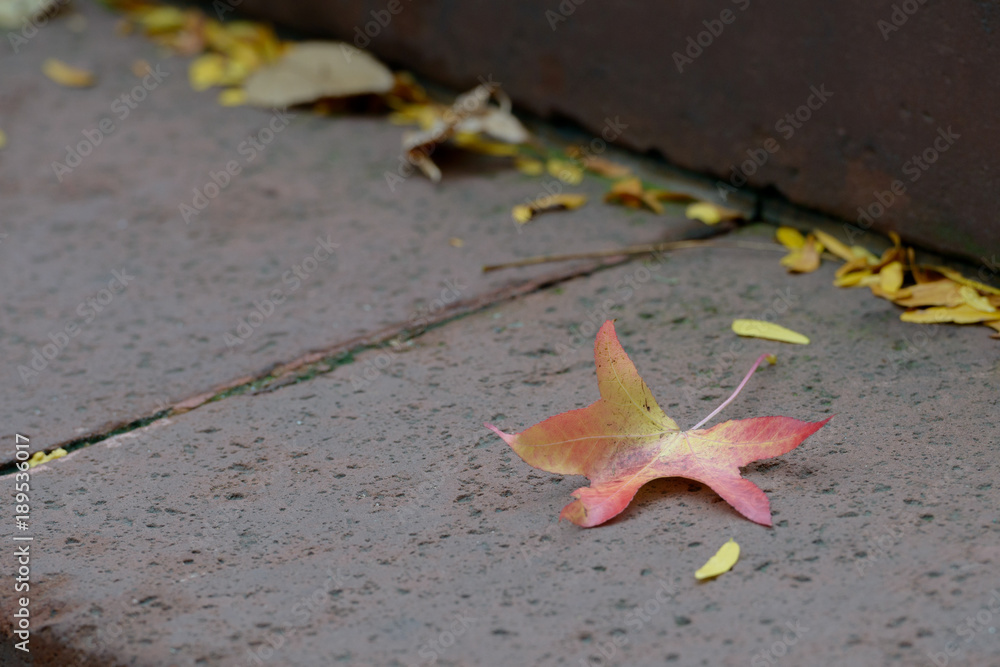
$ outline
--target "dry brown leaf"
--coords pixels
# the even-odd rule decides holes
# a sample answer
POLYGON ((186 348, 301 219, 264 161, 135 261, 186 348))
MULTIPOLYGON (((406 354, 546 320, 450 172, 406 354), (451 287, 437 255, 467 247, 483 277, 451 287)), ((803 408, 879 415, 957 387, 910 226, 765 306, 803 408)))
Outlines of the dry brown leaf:
POLYGON ((633 175, 629 167, 600 157, 588 155, 578 147, 573 147, 567 151, 567 154, 581 163, 584 168, 598 175, 613 179, 624 179, 633 175))
POLYGON ((522 205, 515 206, 512 211, 512 218, 520 224, 525 224, 539 214, 545 212, 561 210, 572 210, 583 206, 587 200, 586 194, 559 194, 544 196, 522 205))
POLYGON ((284 55, 272 64, 262 67, 248 76, 245 82, 248 103, 255 106, 281 108, 314 101, 326 97, 345 97, 363 94, 388 92, 395 86, 395 80, 390 70, 371 55, 345 42, 299 42, 288 48, 284 55))

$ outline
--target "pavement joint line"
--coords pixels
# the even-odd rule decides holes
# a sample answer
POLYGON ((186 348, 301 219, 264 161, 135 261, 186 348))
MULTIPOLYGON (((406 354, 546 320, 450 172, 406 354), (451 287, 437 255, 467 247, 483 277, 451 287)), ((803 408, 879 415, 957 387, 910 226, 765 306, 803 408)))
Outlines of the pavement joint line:
MULTIPOLYGON (((290 362, 274 364, 252 376, 244 376, 207 392, 197 394, 170 407, 146 416, 112 425, 102 430, 43 448, 48 453, 61 447, 69 453, 94 445, 116 436, 143 428, 162 419, 188 412, 204 405, 247 393, 254 395, 271 392, 285 386, 296 384, 333 371, 338 367, 353 363, 355 356, 371 350, 384 348, 394 339, 402 337, 406 340, 414 340, 429 332, 469 316, 483 312, 495 306, 636 260, 640 256, 630 256, 619 260, 591 262, 574 270, 553 272, 537 278, 509 285, 472 299, 460 301, 440 312, 435 319, 419 327, 408 327, 405 322, 337 344, 321 351, 312 352, 290 362)), ((12 459, 0 463, 0 477, 17 472, 16 462, 12 459)), ((734 228, 709 228, 701 238, 721 236, 731 232, 734 228)))

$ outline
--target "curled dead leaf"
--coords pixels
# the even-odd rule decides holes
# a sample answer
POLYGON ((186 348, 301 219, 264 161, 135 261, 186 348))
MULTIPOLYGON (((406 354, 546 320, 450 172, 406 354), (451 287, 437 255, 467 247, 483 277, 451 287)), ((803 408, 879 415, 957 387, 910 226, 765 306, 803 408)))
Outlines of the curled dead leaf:
POLYGON ((583 206, 587 200, 586 194, 559 194, 544 196, 522 205, 515 206, 512 211, 512 218, 520 224, 525 224, 539 214, 545 212, 563 210, 572 210, 583 206))
POLYGON ((343 97, 374 93, 385 93, 393 89, 395 80, 390 70, 371 55, 345 42, 299 42, 287 49, 284 55, 273 63, 262 67, 248 76, 245 82, 248 103, 255 106, 281 108, 314 101, 326 97, 343 97))

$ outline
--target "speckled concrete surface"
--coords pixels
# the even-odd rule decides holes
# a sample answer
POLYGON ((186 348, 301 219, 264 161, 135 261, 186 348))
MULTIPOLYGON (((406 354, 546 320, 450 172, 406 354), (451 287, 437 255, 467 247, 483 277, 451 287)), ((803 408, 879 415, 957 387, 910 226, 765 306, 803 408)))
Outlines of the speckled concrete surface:
POLYGON ((714 249, 677 253, 660 263, 624 265, 465 319, 423 335, 407 353, 370 352, 326 375, 266 394, 233 397, 85 449, 37 470, 39 512, 40 643, 87 652, 97 663, 218 665, 437 664, 919 665, 958 647, 949 664, 990 665, 996 657, 998 543, 996 345, 980 328, 940 327, 921 348, 892 305, 862 291, 832 288, 832 265, 808 276, 788 276, 770 253, 714 249), (785 457, 749 466, 745 474, 769 494, 776 524, 771 530, 744 520, 709 490, 680 479, 648 484, 621 518, 589 531, 555 519, 580 480, 531 470, 480 424, 488 419, 511 431, 596 399, 590 323, 616 316, 622 341, 667 413, 689 427, 725 397, 760 351, 777 350, 779 363, 758 373, 724 417, 782 414, 812 420, 835 414, 830 424, 785 457), (778 321, 813 337, 807 348, 737 338, 727 330, 733 317, 761 315, 774 308, 778 321), (744 549, 733 572, 698 585, 692 573, 730 536, 744 549), (356 380, 368 365, 382 369, 367 385, 356 380))
MULTIPOLYGON (((748 665, 996 665, 1000 624, 997 345, 984 327, 925 327, 899 322, 897 307, 862 290, 832 288, 833 265, 806 276, 789 276, 771 250, 715 246, 605 269, 444 324, 397 348, 372 349, 325 374, 263 393, 231 396, 98 443, 32 471, 32 655, 35 665, 748 665), (780 414, 807 420, 836 417, 789 455, 749 466, 744 473, 769 494, 776 525, 769 529, 746 521, 708 489, 678 478, 649 483, 622 516, 599 528, 581 529, 555 518, 582 480, 533 471, 481 424, 488 420, 511 432, 597 399, 592 353, 594 331, 608 317, 665 411, 687 428, 722 402, 760 352, 777 351, 779 364, 761 370, 721 419, 780 414), (772 318, 813 338, 806 348, 738 338, 728 328, 736 317, 772 318), (739 564, 718 580, 697 584, 692 573, 731 536, 743 546, 739 564)), ((190 93, 180 65, 90 158, 58 185, 48 164, 133 81, 127 65, 157 53, 140 39, 113 36, 110 17, 84 3, 88 32, 74 37, 59 23, 38 34, 19 54, 1 52, 0 123, 11 139, 0 155, 0 193, 4 205, 0 276, 8 290, 0 330, 7 377, 0 395, 5 433, 23 432, 44 444, 150 413, 159 406, 367 332, 408 322, 454 280, 474 298, 561 267, 478 274, 480 264, 544 252, 610 247, 691 231, 677 216, 658 217, 598 206, 547 218, 518 234, 509 221, 509 204, 537 193, 539 180, 476 163, 455 164, 439 189, 415 177, 391 194, 379 179, 398 151, 398 131, 377 118, 299 118, 189 227, 176 207, 268 114, 216 107, 210 95, 190 93), (136 277, 28 387, 22 386, 15 367, 123 268, 136 277), (240 349, 228 352, 222 338, 327 233, 341 245, 240 349), (37 67, 50 54, 98 68, 103 82, 90 91, 63 91, 43 80, 37 67)), ((9 640, 15 600, 5 590, 0 599, 0 663, 18 664, 9 640)), ((772 229, 755 225, 726 240, 766 245, 772 229)), ((5 587, 14 579, 10 540, 1 571, 5 587)))
MULTIPOLYGON (((542 194, 543 179, 523 175, 498 159, 465 159, 453 154, 440 187, 417 175, 389 188, 384 174, 399 168, 401 129, 380 116, 317 117, 301 113, 287 120, 268 111, 217 106, 214 92, 193 93, 187 81, 187 59, 162 54, 147 39, 114 34, 115 16, 89 2, 80 2, 87 30, 74 34, 65 18, 54 21, 15 51, 7 39, 0 41, 0 126, 9 138, 0 155, 0 199, 3 205, 0 244, 0 279, 7 294, 0 329, 2 422, 45 434, 36 445, 46 447, 149 414, 215 386, 378 329, 421 319, 436 299, 471 299, 554 270, 544 266, 507 274, 481 274, 480 266, 535 254, 600 249, 679 236, 694 226, 674 209, 670 216, 590 206, 570 214, 548 216, 543 225, 519 231, 509 215, 512 205, 542 194), (41 63, 49 56, 95 70, 99 82, 91 89, 64 89, 42 76, 41 63), (179 211, 210 183, 213 172, 226 186, 189 225, 179 211), (67 146, 100 141, 68 174, 52 165, 67 162, 67 146), (143 58, 162 74, 145 88, 129 68, 143 58), (116 99, 140 86, 134 110, 116 99), (225 337, 250 333, 244 344, 228 346, 225 337), (218 176, 231 162, 241 171, 236 176, 218 176), (105 118, 115 126, 109 135, 98 131, 105 118), (262 151, 246 142, 250 135, 258 136, 262 151), (465 241, 463 248, 449 246, 451 236, 465 241), (277 289, 281 303, 268 305, 277 289)), ((593 179, 577 189, 599 198, 605 186, 593 179)))

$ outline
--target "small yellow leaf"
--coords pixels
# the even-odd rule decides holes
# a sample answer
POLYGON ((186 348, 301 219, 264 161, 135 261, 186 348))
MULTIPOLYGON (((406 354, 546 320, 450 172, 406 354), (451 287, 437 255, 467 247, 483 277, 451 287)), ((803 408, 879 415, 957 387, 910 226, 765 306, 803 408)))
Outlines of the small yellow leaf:
POLYGON ((985 294, 1000 295, 1000 289, 969 279, 956 271, 942 266, 930 266, 926 265, 921 268, 935 271, 959 284, 971 287, 985 294))
POLYGON ((903 265, 898 261, 892 261, 880 270, 879 274, 879 285, 881 289, 890 294, 897 292, 902 287, 903 281, 903 265))
POLYGON ((987 298, 981 295, 974 289, 968 286, 962 285, 959 290, 960 295, 964 302, 977 310, 988 313, 996 313, 997 309, 993 306, 987 298))
POLYGON ((458 133, 454 136, 453 143, 464 149, 488 155, 497 156, 515 156, 519 154, 520 150, 516 145, 486 140, 481 135, 472 133, 458 133))
POLYGON ((545 166, 541 161, 532 158, 522 157, 517 158, 515 161, 515 167, 522 173, 533 176, 539 175, 543 173, 545 166))
POLYGON ((718 576, 732 569, 738 560, 740 553, 740 546, 731 538, 702 567, 696 571, 695 576, 698 581, 718 576))
POLYGON ((843 287, 866 286, 880 283, 880 279, 878 275, 874 274, 868 268, 860 271, 856 271, 835 277, 834 286, 843 287))
POLYGON ((732 325, 732 330, 739 335, 743 336, 760 338, 796 344, 809 344, 809 339, 803 335, 776 324, 766 321, 747 319, 736 319, 732 325))
POLYGON ((95 81, 94 75, 89 71, 71 66, 61 61, 54 58, 49 58, 44 61, 42 68, 45 75, 53 81, 67 87, 89 87, 94 85, 95 81))
POLYGON ((459 248, 464 247, 464 242, 461 238, 455 237, 449 238, 449 244, 454 247, 459 248))
POLYGON ((584 174, 582 169, 574 163, 568 161, 555 159, 549 159, 546 165, 548 173, 560 180, 571 185, 577 185, 582 182, 584 174))
POLYGON ((247 98, 245 90, 241 88, 228 88, 221 91, 216 99, 221 106, 231 107, 246 105, 247 98))
POLYGON ((862 258, 866 260, 868 265, 877 265, 881 259, 864 247, 855 245, 850 247, 851 253, 857 258, 862 258))
POLYGON ((189 81, 193 90, 201 91, 220 84, 223 81, 226 69, 226 57, 216 53, 210 53, 201 56, 192 61, 189 67, 189 81))
POLYGON ((836 256, 845 261, 851 261, 854 257, 850 248, 831 235, 821 230, 815 229, 813 233, 826 249, 836 256))
POLYGON ((954 307, 933 307, 901 313, 900 319, 905 322, 933 324, 940 323, 952 323, 965 324, 1000 320, 1000 313, 983 312, 966 304, 954 307))
POLYGON ((572 210, 583 206, 587 200, 586 195, 578 194, 562 194, 558 195, 547 195, 531 201, 526 204, 513 207, 512 212, 513 219, 520 224, 524 224, 540 213, 559 210, 572 210))
POLYGON ((28 461, 29 468, 46 463, 52 460, 66 456, 69 453, 61 447, 47 454, 43 451, 37 451, 28 461))
POLYGON ((793 250, 787 255, 779 262, 791 272, 798 273, 805 273, 812 272, 818 269, 821 262, 820 257, 823 250, 822 246, 812 234, 809 234, 801 248, 793 250))
POLYGON ((6 134, 1 129, 0 132, 0 149, 4 148, 6 146, 7 140, 6 134))
POLYGON ((798 229, 790 227, 784 226, 778 228, 775 235, 777 241, 790 250, 797 250, 802 248, 805 244, 805 238, 798 229))
POLYGON ((741 219, 745 217, 743 213, 732 209, 725 208, 709 202, 699 202, 688 205, 685 213, 687 218, 700 221, 708 225, 714 225, 722 221, 727 220, 741 219))
POLYGON ((185 17, 183 12, 180 8, 164 6, 153 8, 139 15, 139 22, 145 29, 148 34, 154 34, 179 30, 184 27, 185 17))

